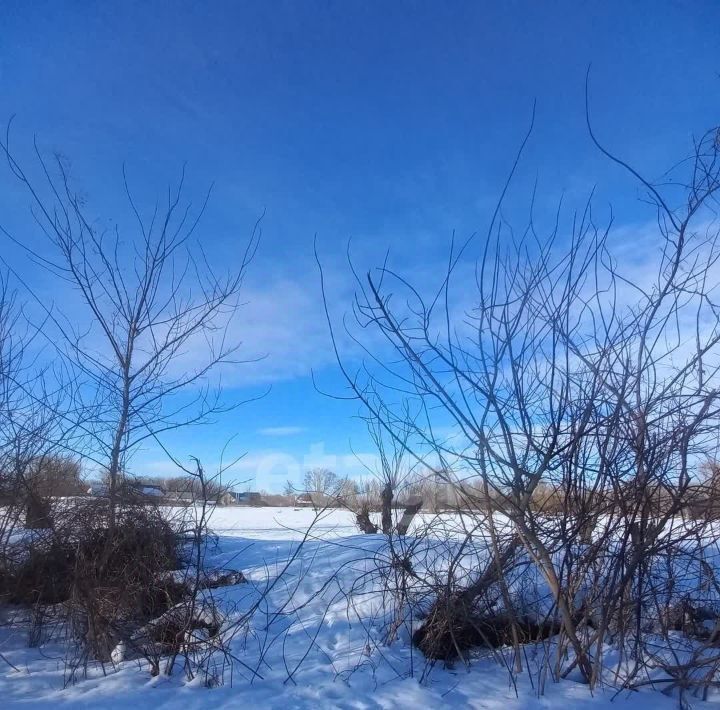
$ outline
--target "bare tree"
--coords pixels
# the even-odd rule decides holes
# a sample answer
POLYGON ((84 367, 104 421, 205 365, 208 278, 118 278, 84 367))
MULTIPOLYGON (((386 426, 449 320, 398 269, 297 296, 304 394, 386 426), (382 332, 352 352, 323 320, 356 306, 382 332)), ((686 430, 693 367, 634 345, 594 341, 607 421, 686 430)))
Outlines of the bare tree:
POLYGON ((328 500, 336 498, 339 493, 342 482, 334 472, 328 469, 320 467, 316 467, 307 471, 304 477, 304 486, 305 490, 310 497, 315 507, 322 507, 327 505, 328 500))
POLYGON ((86 494, 88 486, 83 477, 81 464, 77 459, 57 454, 50 454, 45 456, 40 456, 32 460, 25 476, 29 485, 36 494, 42 498, 55 497, 80 496, 86 494))
POLYGON ((39 485, 41 461, 56 461, 63 441, 73 441, 73 426, 68 422, 66 414, 72 406, 73 388, 58 375, 48 376, 48 368, 37 367, 36 357, 28 357, 28 349, 34 346, 34 337, 39 327, 31 327, 24 318, 15 293, 10 288, 8 276, 0 273, 0 495, 5 503, 0 541, 1 545, 19 521, 19 512, 25 510, 25 524, 29 527, 47 524, 47 488, 39 485))
MULTIPOLYGON (((389 535, 393 530, 393 504, 406 491, 408 484, 413 478, 416 462, 408 461, 407 448, 408 440, 412 433, 414 427, 406 426, 396 429, 396 436, 389 436, 381 425, 372 418, 367 419, 368 432, 378 454, 378 469, 370 472, 376 476, 380 484, 381 514, 381 527, 383 534, 389 535)), ((421 507, 422 502, 417 508, 421 507)))
POLYGON ((670 580, 659 593, 657 567, 681 556, 685 542, 702 539, 703 523, 677 526, 687 498, 693 465, 717 449, 720 348, 720 302, 717 291, 720 237, 715 220, 720 174, 718 129, 707 131, 671 183, 653 184, 598 144, 599 149, 639 181, 658 218, 650 255, 656 255, 653 273, 640 276, 623 269, 608 225, 597 225, 590 200, 562 231, 562 211, 543 235, 532 210, 519 236, 501 219, 501 207, 531 129, 520 148, 484 239, 473 256, 474 241, 451 245, 444 273, 436 290, 427 293, 387 265, 356 278, 355 325, 347 334, 361 343, 368 358, 355 368, 341 351, 335 325, 326 310, 338 362, 350 387, 370 418, 411 457, 453 489, 461 507, 474 512, 459 548, 448 549, 450 574, 437 590, 438 605, 429 618, 436 639, 422 643, 429 656, 459 655, 467 644, 487 637, 488 624, 476 618, 487 590, 509 620, 507 640, 516 644, 515 669, 522 665, 518 645, 530 633, 513 596, 508 567, 523 559, 537 570, 552 596, 554 624, 532 627, 538 633, 558 633, 556 676, 576 668, 592 686, 600 679, 604 646, 611 638, 635 663, 625 680, 628 685, 648 663, 642 633, 677 604, 670 580), (462 571, 461 558, 478 542, 491 550, 489 565, 478 569, 458 595, 452 570, 462 571), (562 500, 562 514, 547 509, 550 500, 562 500), (461 619, 471 631, 463 640, 456 624, 461 619), (361 340, 368 329, 381 336, 370 343, 361 340), (452 437, 439 434, 450 426, 452 437))
POLYGON ((88 328, 80 332, 63 312, 46 308, 47 320, 54 326, 53 341, 83 382, 83 401, 78 417, 85 434, 86 454, 109 475, 110 525, 114 520, 119 482, 133 450, 144 441, 186 425, 202 422, 225 408, 216 389, 212 388, 207 376, 219 365, 233 361, 238 343, 228 337, 228 327, 239 304, 239 296, 246 270, 256 251, 260 232, 258 223, 242 250, 238 266, 223 276, 218 275, 201 248, 191 243, 210 193, 193 212, 191 202, 183 203, 184 172, 176 189, 169 189, 164 204, 156 203, 146 215, 137 203, 123 171, 124 192, 135 223, 130 236, 123 236, 118 225, 106 226, 92 218, 83 199, 74 189, 64 161, 58 155, 50 162, 35 147, 35 152, 43 177, 42 183, 31 180, 9 148, 9 135, 0 143, 13 176, 29 191, 35 222, 47 238, 51 250, 27 251, 34 262, 79 294, 88 319, 88 328), (199 360, 187 357, 187 351, 201 352, 199 360))
POLYGON ((238 344, 230 329, 246 271, 256 251, 260 232, 256 224, 234 270, 221 276, 192 239, 208 198, 195 210, 183 202, 183 180, 145 215, 124 180, 124 189, 134 224, 129 234, 114 226, 105 228, 74 190, 63 159, 47 160, 35 148, 42 179, 32 180, 11 153, 8 138, 0 142, 12 174, 29 191, 32 215, 49 244, 34 251, 0 227, 4 236, 23 246, 31 259, 64 288, 57 300, 78 299, 87 318, 81 327, 74 309, 54 308, 35 296, 35 310, 41 309, 41 323, 24 320, 3 275, 0 280, 0 596, 30 610, 29 643, 40 644, 49 627, 67 634, 66 682, 74 682, 91 661, 114 662, 128 655, 147 658, 152 674, 160 671, 160 659, 168 659, 167 672, 180 660, 189 679, 200 674, 208 684, 219 682, 214 658, 219 655, 225 668, 233 662, 219 633, 223 616, 211 596, 213 587, 244 582, 241 572, 205 569, 204 551, 208 536, 207 521, 217 498, 226 490, 220 482, 228 467, 222 464, 215 478, 208 478, 198 460, 173 482, 179 493, 188 495, 190 505, 179 512, 160 508, 155 500, 120 498, 130 480, 129 461, 135 448, 150 438, 176 463, 162 441, 165 432, 200 422, 228 409, 210 378, 217 367, 234 362, 238 344), (51 501, 78 491, 86 463, 108 482, 109 500, 51 501), (24 527, 46 527, 32 535, 18 535, 23 507, 27 511, 24 527), (37 336, 51 352, 27 351, 37 336), (48 360, 58 363, 58 372, 37 365, 48 360), (181 566, 186 571, 183 580, 175 576, 181 566))

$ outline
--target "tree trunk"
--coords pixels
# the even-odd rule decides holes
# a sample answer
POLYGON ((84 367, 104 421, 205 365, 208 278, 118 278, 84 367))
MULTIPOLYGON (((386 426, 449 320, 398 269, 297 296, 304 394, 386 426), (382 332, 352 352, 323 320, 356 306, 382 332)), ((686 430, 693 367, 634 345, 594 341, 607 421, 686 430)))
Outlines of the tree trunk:
POLYGON ((383 534, 389 535, 392 531, 392 508, 393 492, 391 482, 388 481, 382 491, 382 506, 381 521, 383 534))
POLYGON ((411 504, 406 507, 402 517, 397 527, 397 535, 406 535, 413 519, 422 507, 424 501, 420 500, 411 504))
POLYGON ((362 510, 356 514, 356 522, 361 531, 366 534, 378 534, 378 528, 370 519, 368 510, 362 510))

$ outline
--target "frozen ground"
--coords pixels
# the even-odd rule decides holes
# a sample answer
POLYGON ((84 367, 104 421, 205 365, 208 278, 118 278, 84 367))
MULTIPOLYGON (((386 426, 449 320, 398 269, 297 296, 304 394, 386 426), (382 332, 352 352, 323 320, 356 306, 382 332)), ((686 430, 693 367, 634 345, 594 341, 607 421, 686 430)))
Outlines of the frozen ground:
POLYGON ((470 708, 632 708, 636 710, 677 706, 677 702, 651 690, 616 696, 611 688, 591 695, 585 686, 569 680, 554 684, 548 681, 542 695, 538 695, 537 680, 524 674, 513 687, 505 670, 494 659, 477 655, 469 666, 427 668, 421 655, 412 649, 407 632, 389 645, 383 642, 378 622, 384 613, 379 594, 372 594, 371 585, 360 589, 352 587, 374 569, 373 556, 382 552, 382 536, 358 536, 349 513, 334 510, 316 522, 298 554, 293 558, 314 516, 312 510, 281 508, 229 508, 216 510, 212 525, 219 537, 209 556, 211 563, 243 570, 250 583, 222 590, 225 601, 239 615, 257 600, 282 569, 286 571, 261 604, 248 633, 235 636, 231 650, 248 668, 235 664, 231 683, 214 689, 184 682, 180 671, 170 678, 151 679, 146 669, 129 660, 114 668, 92 668, 85 679, 63 689, 67 661, 59 645, 28 650, 23 635, 8 628, 0 629, 0 708, 62 707, 151 708, 280 708, 284 710, 319 708, 414 708, 437 707, 470 708))

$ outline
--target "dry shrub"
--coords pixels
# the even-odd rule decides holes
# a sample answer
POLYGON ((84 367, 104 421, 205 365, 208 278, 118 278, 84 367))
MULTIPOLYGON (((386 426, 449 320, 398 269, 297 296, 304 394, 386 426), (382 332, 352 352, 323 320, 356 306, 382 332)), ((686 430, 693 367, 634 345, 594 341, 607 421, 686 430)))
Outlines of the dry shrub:
POLYGON ((437 599, 421 626, 413 633, 413 642, 427 658, 434 660, 452 661, 463 657, 466 651, 477 647, 496 648, 534 642, 551 636, 558 633, 560 628, 558 623, 548 620, 538 620, 530 616, 512 614, 501 612, 485 612, 480 610, 475 603, 469 600, 466 595, 460 593, 437 599))
POLYGON ((532 511, 542 513, 546 515, 560 515, 567 512, 568 503, 564 491, 558 486, 548 483, 541 482, 535 488, 532 493, 529 504, 532 511))
POLYGON ((157 508, 150 506, 127 506, 118 511, 114 527, 110 529, 107 503, 103 501, 91 501, 72 506, 59 506, 52 512, 52 526, 49 530, 37 532, 16 547, 12 556, 6 560, 0 583, 0 594, 9 602, 35 608, 61 604, 71 635, 87 657, 103 661, 110 660, 113 647, 120 641, 128 639, 136 628, 160 616, 186 598, 190 592, 188 584, 167 573, 186 564, 183 553, 184 541, 179 533, 157 508))
POLYGON ((75 573, 69 602, 74 611, 73 631, 89 649, 92 656, 100 660, 107 660, 117 642, 121 640, 136 626, 161 615, 190 594, 187 585, 164 573, 177 569, 182 565, 181 542, 177 533, 154 507, 136 506, 121 510, 113 530, 105 528, 93 528, 77 547, 75 573))

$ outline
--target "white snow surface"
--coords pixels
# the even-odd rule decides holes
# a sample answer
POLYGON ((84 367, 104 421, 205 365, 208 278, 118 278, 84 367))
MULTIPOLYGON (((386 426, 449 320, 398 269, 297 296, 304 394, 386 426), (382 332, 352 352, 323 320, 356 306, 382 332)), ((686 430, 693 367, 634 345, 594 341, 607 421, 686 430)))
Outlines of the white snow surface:
POLYGON ((255 615, 248 634, 238 634, 232 642, 232 653, 257 675, 236 662, 231 677, 222 686, 209 689, 198 679, 187 683, 180 668, 169 677, 150 678, 147 668, 137 661, 124 661, 113 667, 91 666, 86 677, 66 686, 66 655, 60 643, 47 643, 41 648, 27 649, 27 635, 7 624, 0 625, 0 708, 183 708, 274 708, 306 710, 313 708, 481 708, 510 710, 516 708, 632 708, 636 710, 677 707, 678 701, 651 689, 619 693, 609 686, 591 694, 586 686, 574 681, 546 682, 543 694, 538 693, 537 678, 523 673, 513 685, 505 668, 487 653, 476 653, 468 666, 457 662, 451 669, 438 664, 428 670, 421 653, 412 647, 408 631, 386 645, 378 621, 384 613, 381 594, 373 592, 371 586, 357 587, 375 568, 374 556, 381 553, 386 540, 381 536, 358 535, 351 513, 335 510, 323 515, 297 551, 315 514, 308 508, 217 508, 210 525, 218 537, 208 554, 207 564, 241 570, 250 582, 215 591, 238 617, 257 600, 263 590, 285 571, 255 615))

